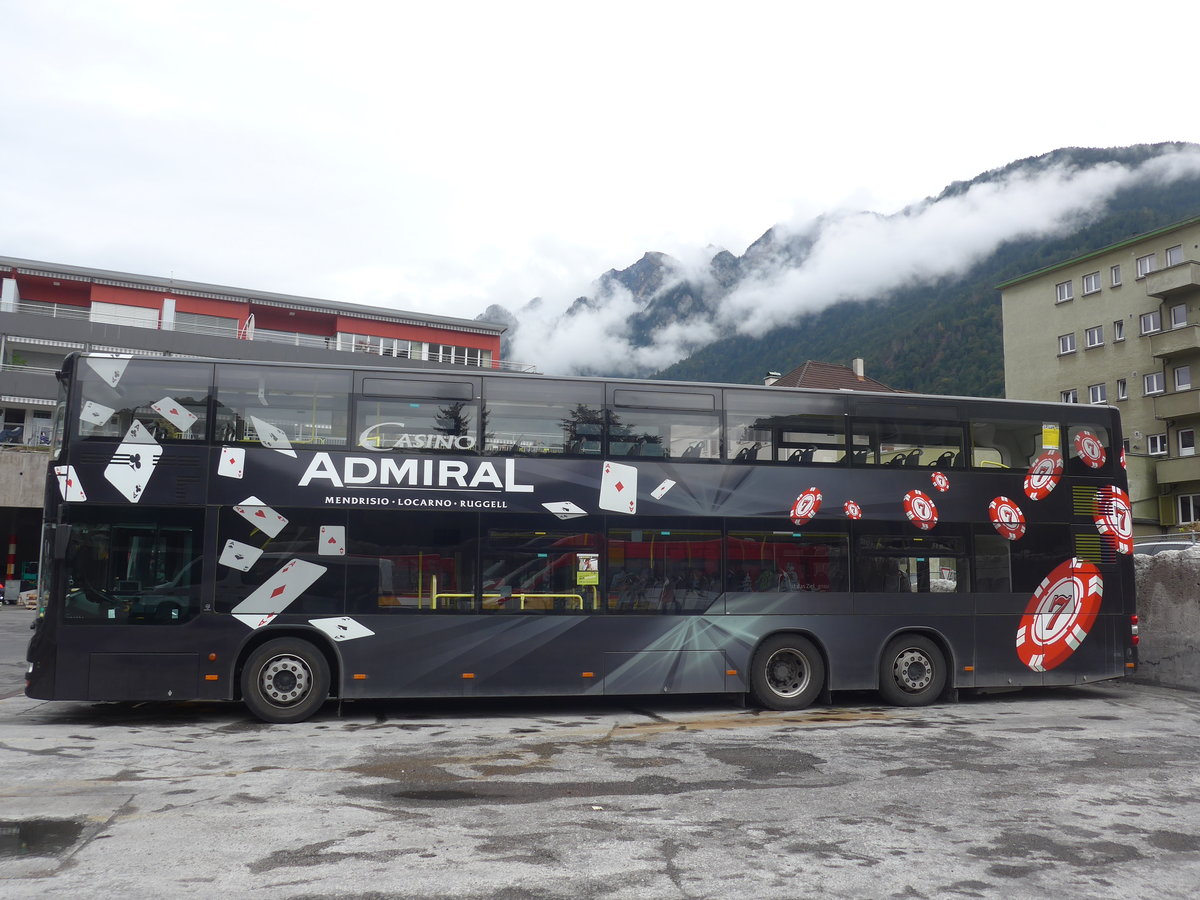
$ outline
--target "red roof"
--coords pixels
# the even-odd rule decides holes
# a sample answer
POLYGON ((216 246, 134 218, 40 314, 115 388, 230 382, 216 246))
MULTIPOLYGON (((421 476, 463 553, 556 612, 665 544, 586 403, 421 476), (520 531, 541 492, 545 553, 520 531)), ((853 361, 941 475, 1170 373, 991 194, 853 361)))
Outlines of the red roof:
POLYGON ((867 376, 857 376, 851 367, 814 361, 810 360, 801 366, 782 376, 775 382, 774 386, 829 389, 842 389, 881 392, 901 392, 867 376))

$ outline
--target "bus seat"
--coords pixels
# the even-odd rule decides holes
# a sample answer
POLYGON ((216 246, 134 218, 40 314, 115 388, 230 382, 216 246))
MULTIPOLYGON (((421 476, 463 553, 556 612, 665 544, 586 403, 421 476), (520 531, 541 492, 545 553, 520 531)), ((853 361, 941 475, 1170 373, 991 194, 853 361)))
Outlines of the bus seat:
POLYGON ((955 455, 953 451, 945 451, 934 461, 929 464, 930 467, 937 468, 954 467, 955 455))
POLYGON ((907 454, 904 465, 909 466, 916 466, 920 464, 921 450, 919 449, 914 449, 907 454))

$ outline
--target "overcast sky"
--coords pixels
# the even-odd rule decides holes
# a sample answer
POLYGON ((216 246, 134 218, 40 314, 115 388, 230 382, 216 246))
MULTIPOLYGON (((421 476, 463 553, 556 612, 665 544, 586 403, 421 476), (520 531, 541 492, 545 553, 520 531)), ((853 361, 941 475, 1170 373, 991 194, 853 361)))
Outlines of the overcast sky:
POLYGON ((428 3, 280 0, 0 0, 0 254, 472 318, 493 301, 516 307, 533 296, 569 300, 608 268, 624 268, 652 248, 687 259, 712 244, 739 254, 768 227, 844 207, 888 213, 983 171, 1063 146, 1112 146, 1200 138, 1189 127, 1193 56, 1171 37, 1196 26, 1193 4, 1160 1, 1137 14, 1117 2, 889 3, 530 2, 428 3))

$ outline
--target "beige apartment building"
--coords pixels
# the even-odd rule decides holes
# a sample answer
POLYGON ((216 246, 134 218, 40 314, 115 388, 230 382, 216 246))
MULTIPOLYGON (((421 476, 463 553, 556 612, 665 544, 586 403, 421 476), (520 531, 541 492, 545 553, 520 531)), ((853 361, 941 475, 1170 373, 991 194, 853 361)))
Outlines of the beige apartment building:
POLYGON ((1200 426, 1200 216, 1146 233, 1001 284, 1006 394, 1007 398, 1110 404, 1120 408, 1135 522, 1138 533, 1200 529, 1200 457, 1196 457, 1196 434, 1200 426))

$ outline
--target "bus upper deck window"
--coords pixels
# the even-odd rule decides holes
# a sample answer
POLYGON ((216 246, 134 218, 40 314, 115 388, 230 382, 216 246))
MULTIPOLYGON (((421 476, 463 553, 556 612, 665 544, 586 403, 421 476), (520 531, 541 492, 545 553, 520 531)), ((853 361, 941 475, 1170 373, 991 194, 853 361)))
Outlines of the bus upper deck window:
POLYGON ((349 373, 315 368, 217 364, 216 440, 223 443, 257 442, 274 449, 287 450, 296 445, 346 446, 349 397, 351 382, 349 373))
POLYGON ((82 438, 120 440, 138 421, 156 441, 204 441, 207 435, 209 392, 212 376, 212 364, 149 358, 89 355, 82 358, 79 368, 81 402, 76 414, 75 432, 82 438))

